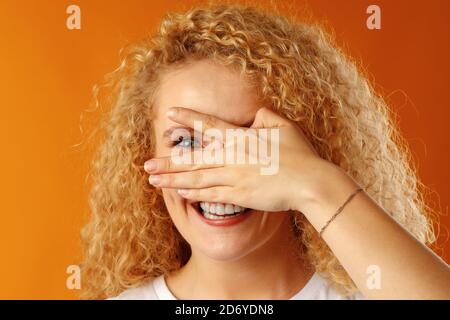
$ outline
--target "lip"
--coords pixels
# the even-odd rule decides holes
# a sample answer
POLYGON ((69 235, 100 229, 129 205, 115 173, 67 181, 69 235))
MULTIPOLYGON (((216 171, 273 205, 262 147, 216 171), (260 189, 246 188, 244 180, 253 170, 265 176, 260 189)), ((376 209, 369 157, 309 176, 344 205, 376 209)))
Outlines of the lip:
POLYGON ((206 224, 216 227, 227 227, 235 225, 241 223, 253 214, 254 210, 250 210, 244 214, 239 215, 234 217, 220 220, 211 220, 204 217, 195 206, 191 203, 189 205, 193 211, 193 214, 206 224))

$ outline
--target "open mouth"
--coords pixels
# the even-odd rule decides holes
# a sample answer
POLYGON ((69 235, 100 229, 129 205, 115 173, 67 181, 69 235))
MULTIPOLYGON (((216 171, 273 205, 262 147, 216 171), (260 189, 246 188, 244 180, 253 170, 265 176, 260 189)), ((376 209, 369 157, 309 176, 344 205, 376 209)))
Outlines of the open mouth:
POLYGON ((252 209, 245 208, 237 205, 225 203, 196 202, 192 204, 196 211, 206 219, 211 220, 223 220, 232 219, 245 214, 249 212, 252 209))

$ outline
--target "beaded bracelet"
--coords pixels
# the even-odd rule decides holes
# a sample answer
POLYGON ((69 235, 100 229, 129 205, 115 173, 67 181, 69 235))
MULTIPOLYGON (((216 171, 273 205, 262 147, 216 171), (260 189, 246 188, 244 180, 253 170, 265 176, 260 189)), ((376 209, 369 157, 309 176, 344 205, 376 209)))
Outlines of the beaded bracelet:
POLYGON ((343 204, 344 205, 341 205, 336 212, 326 223, 322 228, 319 233, 319 235, 321 238, 324 231, 333 220, 341 213, 344 208, 356 195, 358 193, 363 190, 362 188, 358 188, 357 190, 353 192, 343 204))

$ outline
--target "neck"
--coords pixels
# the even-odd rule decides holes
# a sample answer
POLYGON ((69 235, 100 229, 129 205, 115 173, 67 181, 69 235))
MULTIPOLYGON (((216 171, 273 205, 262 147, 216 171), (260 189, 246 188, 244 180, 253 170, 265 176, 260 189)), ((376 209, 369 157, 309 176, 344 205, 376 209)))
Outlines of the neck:
POLYGON ((313 273, 311 269, 299 255, 298 241, 295 240, 287 218, 286 223, 281 226, 279 231, 266 243, 246 256, 232 261, 219 261, 211 259, 197 252, 193 252, 187 264, 178 271, 167 278, 167 284, 176 297, 180 299, 289 299, 305 285, 313 273))

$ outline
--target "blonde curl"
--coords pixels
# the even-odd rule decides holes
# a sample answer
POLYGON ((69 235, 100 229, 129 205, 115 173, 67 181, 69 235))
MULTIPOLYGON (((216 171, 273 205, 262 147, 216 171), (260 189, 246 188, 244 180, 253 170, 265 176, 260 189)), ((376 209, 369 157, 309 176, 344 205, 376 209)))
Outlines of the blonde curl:
MULTIPOLYGON (((431 221, 408 150, 396 127, 386 102, 376 92, 356 64, 342 52, 327 33, 317 26, 301 23, 255 7, 236 5, 208 5, 180 13, 169 13, 163 20, 157 33, 126 49, 120 66, 109 75, 104 85, 108 90, 107 98, 103 103, 108 110, 100 127, 104 137, 92 163, 91 177, 92 185, 89 202, 91 210, 90 222, 81 230, 84 258, 82 265, 83 298, 98 299, 116 295, 125 289, 141 285, 149 279, 178 269, 185 264, 190 254, 189 246, 176 229, 165 207, 161 194, 149 185, 143 167, 144 162, 152 156, 154 149, 152 118, 152 107, 158 88, 158 82, 163 71, 197 59, 211 59, 239 70, 255 83, 258 93, 275 110, 294 122, 301 128, 322 157, 340 166, 350 175, 393 217, 423 243, 432 243, 434 239, 431 221)), ((354 292, 355 286, 332 252, 311 225, 299 211, 292 214, 292 225, 307 258, 317 271, 323 273, 333 286, 346 294, 354 292)))

